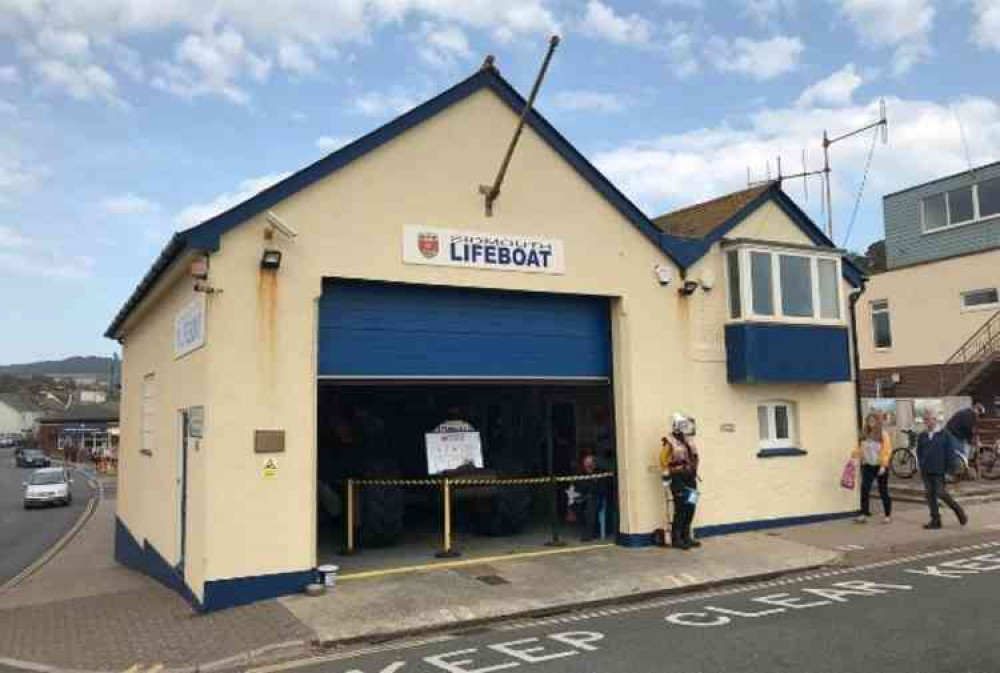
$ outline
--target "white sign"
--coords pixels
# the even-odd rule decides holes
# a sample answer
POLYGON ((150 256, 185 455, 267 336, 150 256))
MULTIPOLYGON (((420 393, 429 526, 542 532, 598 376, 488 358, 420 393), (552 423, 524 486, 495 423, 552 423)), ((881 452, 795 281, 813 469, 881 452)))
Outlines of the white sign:
POLYGON ((438 474, 445 471, 455 469, 464 465, 471 464, 478 468, 484 467, 480 433, 473 431, 461 432, 434 432, 425 434, 428 465, 428 474, 438 474))
POLYGON ((562 240, 513 235, 463 231, 409 225, 403 228, 403 262, 411 264, 434 265, 535 273, 565 274, 565 258, 562 240))
POLYGON ((199 295, 179 311, 175 319, 175 329, 174 342, 175 358, 179 358, 203 346, 205 342, 205 299, 204 295, 199 295))

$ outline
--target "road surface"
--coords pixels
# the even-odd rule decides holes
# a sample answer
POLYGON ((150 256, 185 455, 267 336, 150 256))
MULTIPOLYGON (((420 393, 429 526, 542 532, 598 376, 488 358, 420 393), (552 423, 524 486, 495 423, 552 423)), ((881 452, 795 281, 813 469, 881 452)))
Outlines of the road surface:
POLYGON ((333 653, 321 659, 256 668, 257 673, 292 671, 299 673, 550 673, 689 673, 740 672, 839 673, 874 670, 883 673, 1000 672, 1000 637, 996 636, 1000 614, 1000 533, 965 538, 959 545, 941 550, 893 556, 861 566, 822 571, 759 584, 524 621, 501 624, 469 632, 392 643, 333 653))
POLYGON ((32 469, 15 467, 13 449, 0 449, 0 586, 18 574, 53 546, 71 528, 81 515, 93 493, 87 479, 79 473, 75 473, 72 488, 74 501, 67 507, 49 507, 24 510, 22 482, 26 480, 32 469))

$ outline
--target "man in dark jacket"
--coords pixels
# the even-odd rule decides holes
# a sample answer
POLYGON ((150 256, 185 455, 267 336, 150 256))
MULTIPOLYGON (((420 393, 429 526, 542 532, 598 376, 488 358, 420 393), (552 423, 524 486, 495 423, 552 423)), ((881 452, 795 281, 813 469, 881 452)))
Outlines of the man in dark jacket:
POLYGON ((926 430, 917 437, 917 457, 925 488, 925 494, 930 513, 931 521, 923 527, 929 530, 942 528, 938 499, 942 501, 952 509, 961 525, 966 525, 968 521, 967 516, 962 508, 947 491, 945 477, 951 457, 952 449, 951 445, 952 439, 947 431, 938 431, 936 414, 929 410, 925 410, 923 417, 926 430))

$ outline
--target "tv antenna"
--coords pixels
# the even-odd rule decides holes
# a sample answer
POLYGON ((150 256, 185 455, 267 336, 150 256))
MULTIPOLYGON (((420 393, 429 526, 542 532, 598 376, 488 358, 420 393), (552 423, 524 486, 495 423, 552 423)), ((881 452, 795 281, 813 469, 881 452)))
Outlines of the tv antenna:
MULTIPOLYGON (((493 206, 500 193, 501 187, 528 115, 532 108, 554 52, 560 41, 558 35, 554 35, 550 38, 548 50, 527 101, 522 111, 515 131, 497 175, 492 185, 480 185, 479 192, 484 196, 485 206, 485 215, 490 218, 493 213, 493 206)), ((484 64, 484 68, 492 67, 493 61, 492 56, 488 56, 484 64)))

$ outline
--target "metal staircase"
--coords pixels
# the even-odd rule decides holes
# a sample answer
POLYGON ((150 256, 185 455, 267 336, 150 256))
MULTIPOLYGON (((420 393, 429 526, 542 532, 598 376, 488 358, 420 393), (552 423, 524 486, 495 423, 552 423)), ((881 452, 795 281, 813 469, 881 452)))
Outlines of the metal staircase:
POLYGON ((942 396, 950 396, 966 394, 973 389, 996 369, 1000 369, 1000 311, 996 311, 947 361, 941 369, 940 391, 942 396))

